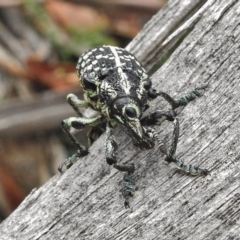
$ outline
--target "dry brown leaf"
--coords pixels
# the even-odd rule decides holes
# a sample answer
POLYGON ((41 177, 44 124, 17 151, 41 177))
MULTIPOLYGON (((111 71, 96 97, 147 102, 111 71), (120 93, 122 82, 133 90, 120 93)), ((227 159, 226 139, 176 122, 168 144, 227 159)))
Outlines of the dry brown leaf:
POLYGON ((43 62, 39 61, 36 59, 31 59, 31 58, 27 60, 28 73, 31 79, 34 79, 44 85, 59 91, 63 90, 79 83, 78 82, 76 71, 75 64, 59 62, 43 62))
POLYGON ((59 1, 52 0, 48 0, 46 1, 45 1, 44 5, 46 9, 49 13, 55 20, 57 22, 61 25, 65 27, 79 27, 81 26, 91 28, 95 28, 98 26, 104 26, 109 25, 109 22, 104 14, 101 14, 97 11, 90 7, 77 5, 75 4, 59 1))

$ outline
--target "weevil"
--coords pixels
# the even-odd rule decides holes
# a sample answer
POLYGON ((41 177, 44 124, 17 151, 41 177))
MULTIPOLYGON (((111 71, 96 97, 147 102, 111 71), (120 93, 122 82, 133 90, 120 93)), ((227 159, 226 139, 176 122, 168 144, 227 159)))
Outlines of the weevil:
POLYGON ((135 194, 135 185, 133 179, 134 165, 120 165, 117 161, 117 144, 113 132, 117 124, 122 124, 127 130, 132 139, 133 144, 143 150, 151 149, 157 144, 161 152, 166 156, 165 161, 173 163, 183 171, 192 175, 206 175, 208 171, 204 169, 187 164, 176 158, 175 154, 179 135, 179 122, 175 109, 181 106, 185 106, 189 102, 202 95, 204 91, 205 87, 197 88, 178 100, 174 100, 171 96, 164 92, 158 91, 152 87, 152 81, 141 64, 134 55, 122 48, 111 46, 101 46, 92 49, 86 52, 80 57, 76 67, 79 80, 84 92, 84 100, 80 100, 75 94, 69 94, 66 99, 80 117, 71 117, 62 121, 62 127, 64 131, 68 136, 77 149, 77 153, 63 162, 58 168, 61 173, 64 165, 68 169, 76 160, 88 154, 88 149, 77 141, 70 131, 71 128, 80 129, 90 126, 94 129, 90 135, 94 133, 99 125, 106 124, 106 139, 105 146, 106 162, 120 171, 125 172, 124 177, 125 186, 124 189, 125 207, 129 208, 129 198, 135 194), (173 123, 172 143, 168 149, 152 126, 159 125, 166 120, 173 123), (143 113, 149 108, 151 101, 158 97, 162 97, 170 104, 171 109, 167 111, 158 110, 143 117, 143 113), (84 118, 78 108, 89 107, 99 112, 99 115, 90 119, 84 118))

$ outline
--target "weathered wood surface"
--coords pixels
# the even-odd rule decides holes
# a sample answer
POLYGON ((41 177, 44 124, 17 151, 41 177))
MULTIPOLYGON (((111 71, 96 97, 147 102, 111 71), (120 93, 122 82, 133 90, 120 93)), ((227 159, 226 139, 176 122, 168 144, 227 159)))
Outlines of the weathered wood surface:
MULTIPOLYGON (((33 191, 24 201, 14 213, 0 225, 0 239, 6 240, 13 239, 35 240, 42 239, 151 239, 239 239, 240 231, 239 226, 240 222, 239 211, 240 195, 239 191, 240 179, 240 165, 239 161, 240 141, 239 117, 240 111, 239 101, 240 57, 240 2, 236 0, 222 1, 207 1, 208 6, 195 26, 166 63, 153 77, 156 88, 167 92, 175 97, 180 96, 196 86, 208 83, 209 87, 204 96, 191 103, 179 112, 179 116, 181 127, 181 132, 177 155, 181 160, 210 169, 212 173, 205 177, 191 177, 181 173, 174 168, 169 167, 164 161, 157 147, 149 151, 141 151, 131 145, 131 140, 120 130, 116 131, 119 144, 119 158, 121 162, 134 162, 136 166, 135 179, 139 188, 131 203, 131 209, 127 210, 123 208, 123 201, 120 191, 122 187, 122 174, 111 168, 106 164, 103 149, 105 134, 91 146, 89 155, 79 161, 63 175, 56 175, 42 187, 33 191)), ((164 123, 158 130, 162 136, 168 135, 167 141, 172 128, 170 124, 164 123)), ((152 109, 164 107, 164 101, 155 100, 152 109)), ((185 4, 190 1, 180 1, 185 4)))
POLYGON ((143 29, 133 40, 126 48, 128 50, 132 52, 141 62, 144 65, 145 69, 149 70, 160 61, 167 57, 178 41, 180 41, 186 33, 191 31, 194 26, 199 20, 202 16, 206 9, 210 6, 212 1, 200 0, 188 0, 180 1, 172 0, 164 7, 145 25, 143 29))

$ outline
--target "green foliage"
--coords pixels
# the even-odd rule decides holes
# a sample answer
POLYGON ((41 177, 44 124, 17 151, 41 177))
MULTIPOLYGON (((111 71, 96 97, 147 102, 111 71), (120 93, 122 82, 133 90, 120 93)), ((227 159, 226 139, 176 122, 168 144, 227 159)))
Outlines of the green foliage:
POLYGON ((77 27, 68 29, 68 32, 71 37, 72 41, 78 44, 83 44, 83 45, 87 44, 87 45, 92 47, 95 46, 104 45, 102 44, 109 45, 115 45, 116 43, 116 41, 105 33, 103 28, 90 29, 81 27, 82 28, 75 28, 77 27))
POLYGON ((44 8, 40 2, 33 0, 23 0, 24 6, 29 16, 33 22, 35 26, 41 34, 45 36, 52 44, 58 54, 62 60, 69 60, 72 56, 76 55, 80 55, 82 51, 92 47, 105 44, 110 45, 116 45, 116 41, 106 33, 103 31, 107 28, 104 26, 100 26, 97 21, 95 28, 73 27, 66 29, 62 29, 57 26, 53 21, 44 8))
MULTIPOLYGON (((111 37, 105 33, 104 32, 104 28, 102 27, 95 28, 95 29, 91 28, 87 28, 81 27, 79 28, 73 27, 67 29, 67 33, 70 38, 73 45, 76 46, 81 46, 81 48, 85 50, 92 47, 103 45, 117 45, 117 42, 111 37)), ((72 49, 63 47, 59 53, 61 57, 62 58, 66 60, 72 55, 73 55, 72 49)))
POLYGON ((43 7, 38 1, 28 0, 23 0, 23 3, 26 10, 34 24, 37 29, 50 40, 54 44, 58 42, 57 37, 57 29, 55 29, 52 25, 51 21, 52 21, 43 7))

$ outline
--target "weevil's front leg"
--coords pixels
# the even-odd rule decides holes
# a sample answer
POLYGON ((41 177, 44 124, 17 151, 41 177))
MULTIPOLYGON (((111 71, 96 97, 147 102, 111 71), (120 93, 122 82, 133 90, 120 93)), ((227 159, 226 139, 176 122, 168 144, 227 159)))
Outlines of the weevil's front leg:
POLYGON ((196 88, 192 91, 188 93, 183 97, 182 97, 178 100, 177 101, 172 98, 171 96, 164 92, 161 92, 155 94, 158 96, 162 96, 172 107, 174 109, 180 106, 186 106, 189 102, 194 100, 198 97, 202 96, 204 92, 207 87, 207 85, 204 86, 196 88))
POLYGON ((175 110, 163 111, 159 111, 159 110, 153 113, 152 113, 145 117, 140 120, 142 126, 160 125, 165 121, 173 121, 176 115, 177 114, 173 111, 175 110))
POLYGON ((78 98, 77 96, 71 93, 67 95, 67 102, 68 102, 71 107, 72 105, 72 107, 79 116, 82 117, 82 113, 79 110, 80 107, 86 107, 88 106, 87 102, 84 101, 79 99, 78 98))
POLYGON ((177 167, 183 171, 192 175, 202 175, 204 176, 208 174, 208 170, 197 167, 190 164, 185 164, 183 161, 176 159, 175 154, 177 147, 178 140, 179 136, 179 122, 177 117, 176 116, 173 122, 174 126, 172 140, 172 142, 166 158, 165 160, 168 162, 170 162, 174 163, 177 167))
POLYGON ((196 88, 192 91, 187 94, 183 97, 182 97, 178 100, 174 100, 171 96, 164 92, 158 92, 154 89, 150 89, 148 93, 150 100, 157 98, 159 96, 163 97, 172 107, 172 109, 174 109, 180 106, 186 106, 189 102, 194 100, 198 97, 202 96, 204 92, 207 87, 207 85, 204 86, 196 88))
POLYGON ((135 189, 134 182, 132 176, 134 172, 134 165, 121 165, 117 164, 117 144, 115 138, 113 134, 113 127, 110 122, 107 123, 106 132, 106 141, 105 145, 106 159, 107 163, 115 168, 120 171, 125 172, 124 176, 124 180, 125 186, 123 195, 124 195, 125 200, 124 204, 126 209, 130 207, 129 202, 129 198, 135 195, 135 189))
MULTIPOLYGON (((160 125, 165 121, 174 121, 176 114, 174 111, 174 110, 165 111, 161 111, 157 110, 156 112, 152 113, 145 117, 140 120, 142 126, 149 126, 156 125, 160 125)), ((161 152, 163 152, 166 156, 168 153, 168 151, 166 146, 162 140, 159 137, 154 129, 150 128, 151 129, 148 129, 146 133, 150 136, 151 134, 154 141, 157 141, 161 152)))
POLYGON ((62 121, 62 128, 72 142, 76 147, 78 150, 76 154, 75 154, 71 157, 65 160, 64 161, 58 168, 59 172, 62 172, 62 169, 64 165, 68 168, 72 166, 74 162, 76 162, 78 158, 84 156, 88 154, 88 149, 77 141, 77 140, 70 131, 71 127, 75 128, 76 129, 82 129, 86 126, 94 126, 102 122, 103 120, 103 116, 101 115, 97 116, 97 117, 90 119, 75 117, 71 117, 62 121))
POLYGON ((209 172, 205 169, 202 169, 198 167, 193 166, 189 164, 186 164, 180 160, 177 160, 175 156, 179 135, 179 122, 173 110, 171 110, 167 112, 157 111, 147 116, 141 120, 141 123, 145 126, 149 125, 160 124, 165 120, 167 120, 173 122, 174 128, 173 130, 172 141, 170 148, 168 150, 167 148, 163 142, 159 137, 157 133, 154 129, 150 128, 147 129, 146 134, 153 138, 158 143, 160 150, 163 154, 167 156, 165 160, 168 162, 172 162, 173 163, 179 168, 185 172, 189 173, 192 175, 205 175, 209 172))

